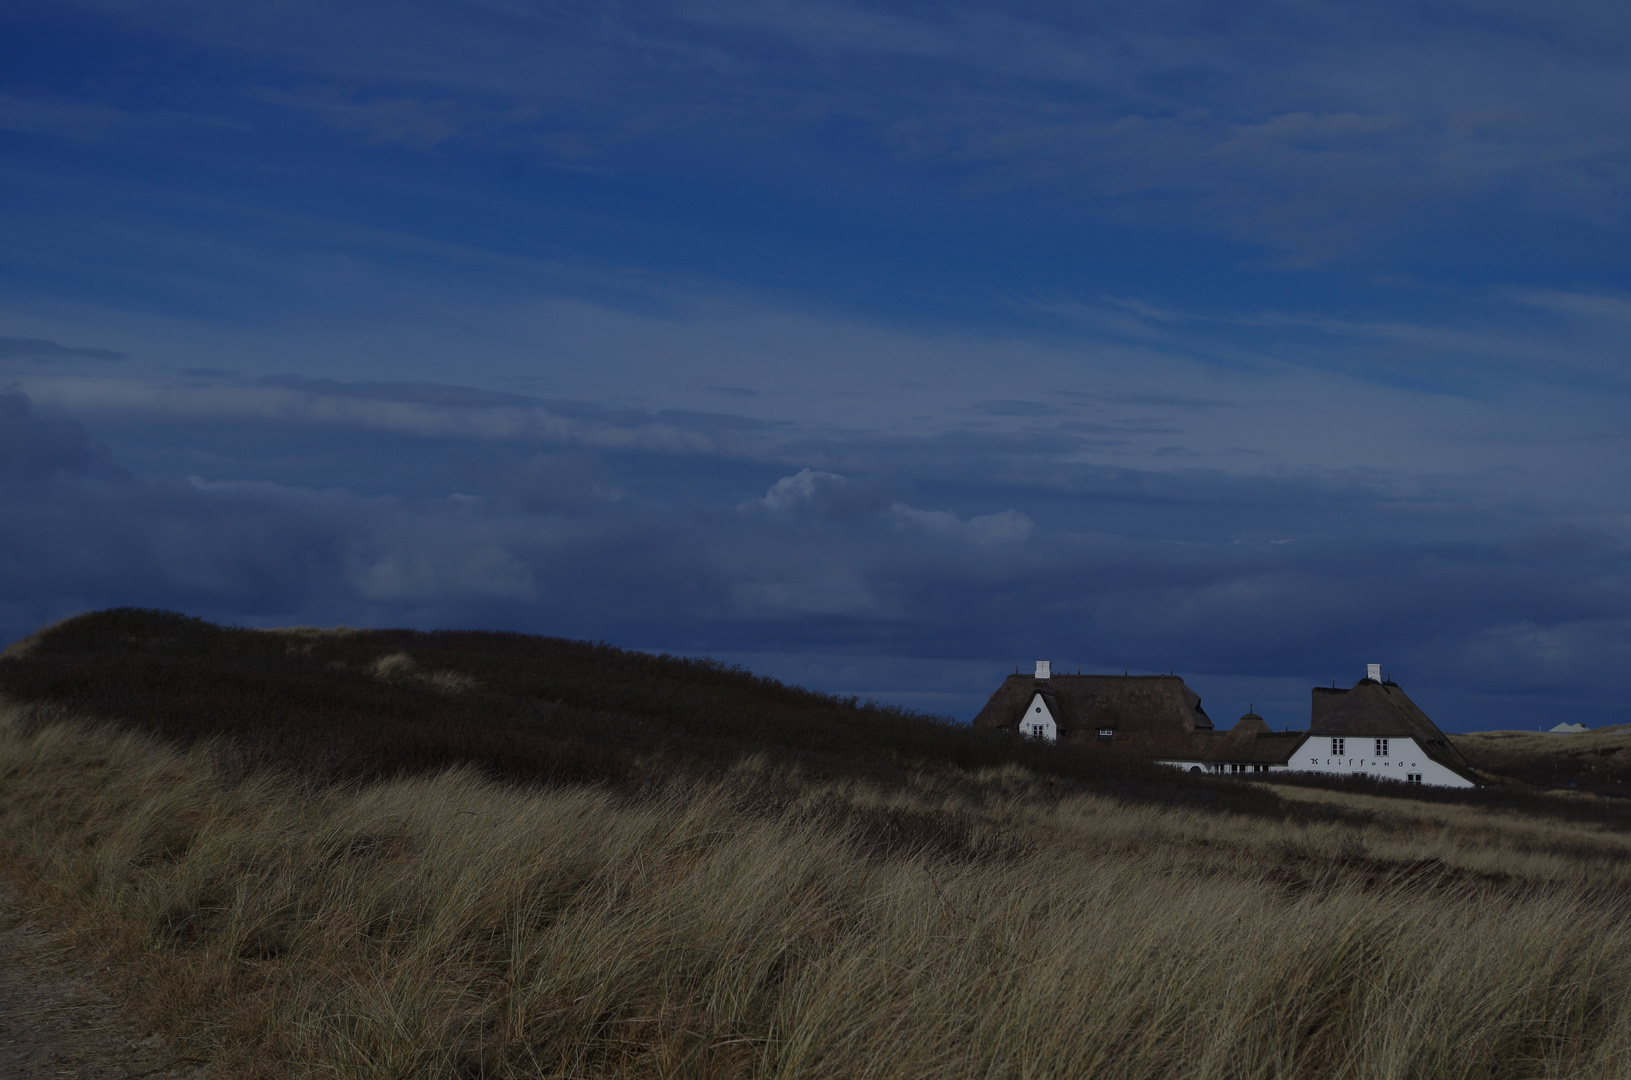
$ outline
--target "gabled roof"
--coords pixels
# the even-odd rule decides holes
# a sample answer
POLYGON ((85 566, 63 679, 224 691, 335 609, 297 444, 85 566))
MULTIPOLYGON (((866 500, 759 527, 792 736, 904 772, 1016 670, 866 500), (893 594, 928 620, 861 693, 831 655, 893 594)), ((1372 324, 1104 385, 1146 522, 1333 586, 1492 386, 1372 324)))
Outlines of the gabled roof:
POLYGON ((1177 676, 1119 676, 1055 674, 1046 680, 1018 674, 1007 677, 973 721, 976 727, 1016 728, 1036 693, 1041 693, 1059 728, 1059 739, 1074 742, 1097 742, 1099 729, 1113 732, 1108 748, 1147 757, 1201 761, 1216 734, 1198 696, 1177 676))
POLYGON ((1365 678, 1348 690, 1313 687, 1310 735, 1346 737, 1406 737, 1415 739, 1431 759, 1474 782, 1479 782, 1469 762, 1425 713, 1394 683, 1365 678))
POLYGON ((1219 763, 1268 764, 1284 765, 1308 737, 1307 732, 1273 732, 1261 716, 1249 711, 1207 751, 1206 760, 1219 763))

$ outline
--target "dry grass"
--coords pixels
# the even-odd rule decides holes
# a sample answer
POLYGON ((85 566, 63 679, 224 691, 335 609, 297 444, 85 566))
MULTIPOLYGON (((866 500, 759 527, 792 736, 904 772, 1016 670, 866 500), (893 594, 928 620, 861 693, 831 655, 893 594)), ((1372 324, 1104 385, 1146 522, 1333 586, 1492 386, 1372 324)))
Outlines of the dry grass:
POLYGON ((1479 768, 1497 775, 1512 777, 1545 787, 1578 787, 1623 792, 1631 782, 1631 725, 1617 725, 1576 733, 1547 733, 1516 731, 1494 731, 1452 735, 1455 745, 1479 768))
POLYGON ((374 676, 384 682, 407 682, 418 683, 438 692, 453 694, 466 692, 480 687, 479 681, 468 675, 456 671, 442 670, 425 673, 420 670, 410 654, 398 651, 381 657, 371 666, 374 676))
POLYGON ((1624 1077, 1631 1068, 1631 914, 1624 900, 1628 839, 1604 826, 1535 821, 1510 813, 1310 791, 1302 797, 1345 803, 1348 820, 1277 820, 1121 803, 1077 793, 1011 766, 979 775, 919 772, 908 785, 800 781, 753 760, 711 780, 676 780, 637 796, 588 787, 518 790, 457 772, 345 788, 222 772, 205 746, 183 753, 136 736, 65 724, 33 729, 0 725, 0 856, 35 904, 99 944, 150 1017, 235 1074, 247 1076, 417 1077, 1142 1078, 1624 1077), (891 821, 935 822, 934 831, 892 831, 891 821))

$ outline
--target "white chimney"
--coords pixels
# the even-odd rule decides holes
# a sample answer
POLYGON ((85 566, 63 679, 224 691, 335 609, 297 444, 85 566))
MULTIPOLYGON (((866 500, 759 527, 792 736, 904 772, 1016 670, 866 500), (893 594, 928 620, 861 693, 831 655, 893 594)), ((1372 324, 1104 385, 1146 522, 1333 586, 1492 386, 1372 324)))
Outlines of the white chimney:
POLYGON ((1046 660, 1036 661, 1035 678, 1041 680, 1051 678, 1051 662, 1046 660))
POLYGON ((1367 664, 1367 678, 1378 682, 1382 682, 1382 668, 1380 664, 1367 664))

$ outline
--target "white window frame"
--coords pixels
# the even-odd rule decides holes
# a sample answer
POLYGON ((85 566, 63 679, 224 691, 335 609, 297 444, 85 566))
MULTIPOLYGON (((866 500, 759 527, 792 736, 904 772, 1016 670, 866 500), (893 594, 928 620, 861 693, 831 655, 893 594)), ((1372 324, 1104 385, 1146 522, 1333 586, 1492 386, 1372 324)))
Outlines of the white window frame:
POLYGON ((1389 756, 1389 740, 1386 738, 1375 738, 1375 756, 1379 758, 1385 758, 1389 756))
POLYGON ((1333 737, 1331 740, 1331 752, 1333 756, 1338 757, 1344 756, 1345 746, 1345 738, 1339 737, 1333 737))

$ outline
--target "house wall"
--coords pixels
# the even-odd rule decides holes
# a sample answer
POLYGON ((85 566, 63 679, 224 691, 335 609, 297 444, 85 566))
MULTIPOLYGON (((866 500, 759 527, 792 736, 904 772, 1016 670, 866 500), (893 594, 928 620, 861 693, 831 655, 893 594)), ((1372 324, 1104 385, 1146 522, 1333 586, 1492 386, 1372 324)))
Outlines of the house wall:
POLYGON ((1420 774, 1422 784, 1451 787, 1473 787, 1472 783, 1428 757, 1412 737, 1388 737, 1388 756, 1380 758, 1374 754, 1374 736, 1344 736, 1344 755, 1332 754, 1332 738, 1326 735, 1312 736, 1302 745, 1289 762, 1289 768, 1302 771, 1344 775, 1362 774, 1380 778, 1406 781, 1409 774, 1420 774))
POLYGON ((1261 765, 1257 764, 1237 765, 1229 763, 1206 762, 1194 760, 1160 760, 1156 763, 1179 769, 1184 772, 1199 771, 1206 774, 1240 777, 1266 772, 1286 772, 1291 766, 1276 764, 1261 765))
POLYGON ((1023 736, 1041 738, 1049 742, 1056 742, 1058 738, 1057 724, 1041 694, 1035 694, 1023 717, 1019 721, 1019 731, 1023 736))

